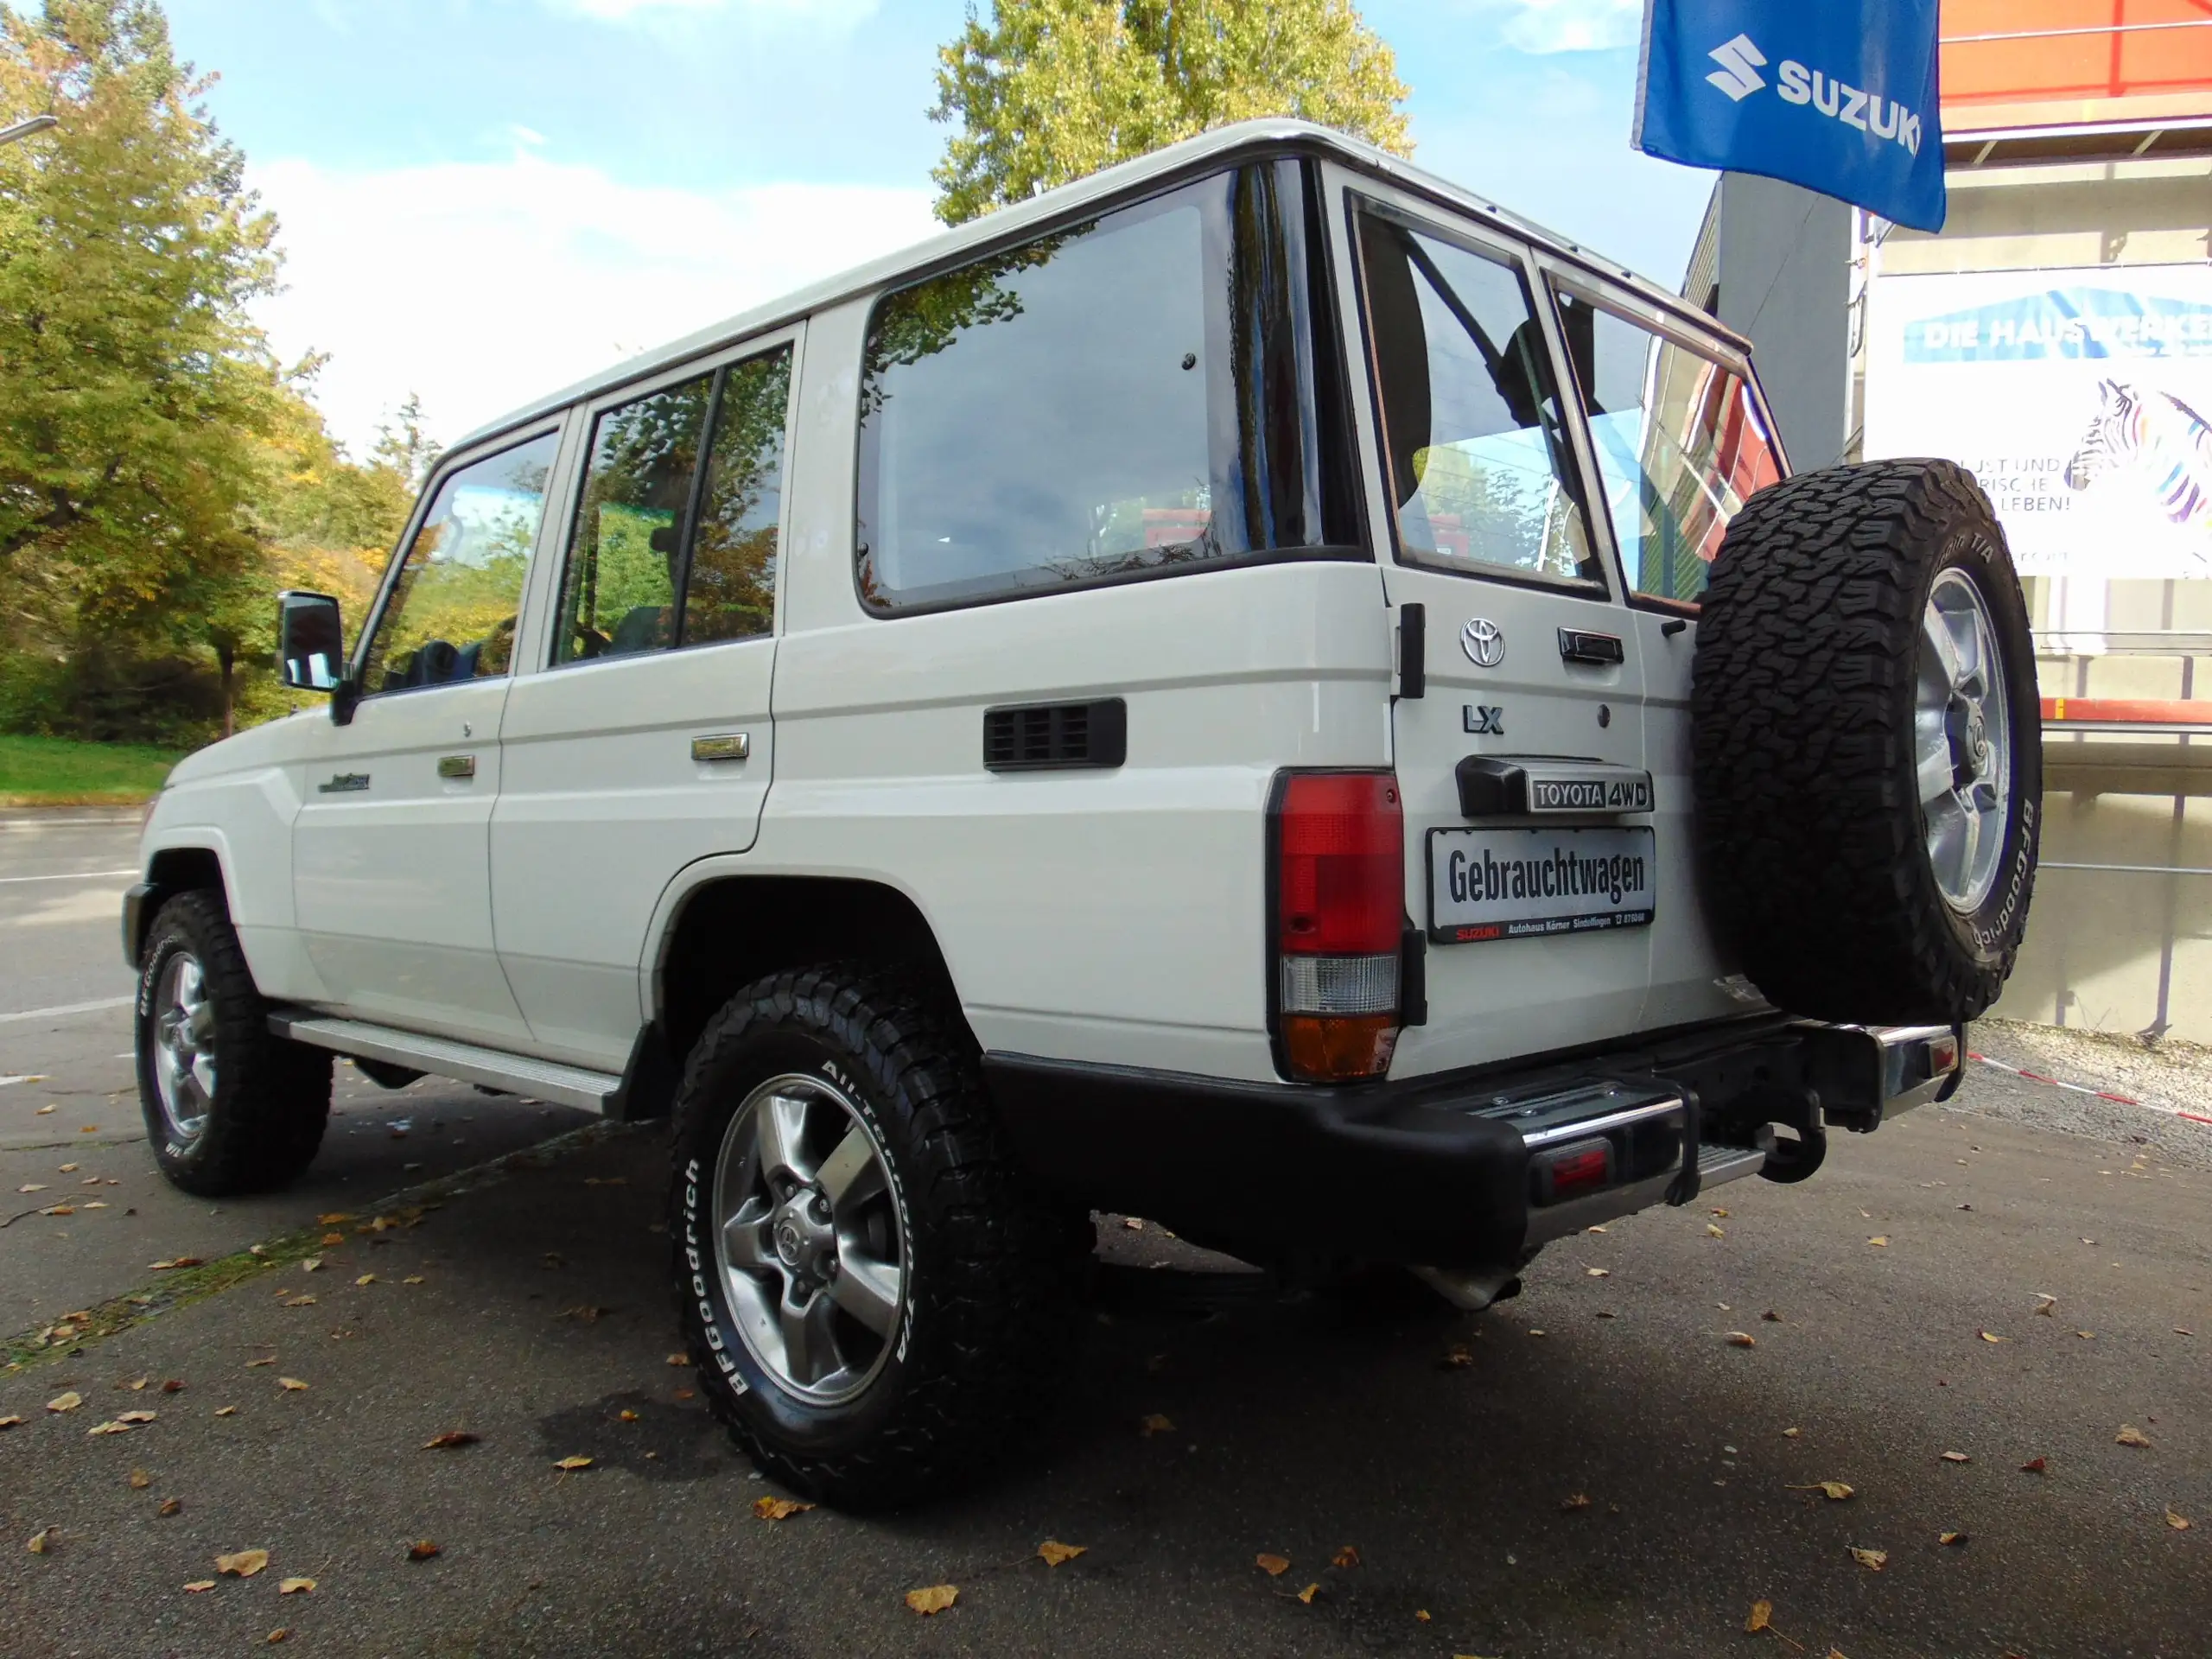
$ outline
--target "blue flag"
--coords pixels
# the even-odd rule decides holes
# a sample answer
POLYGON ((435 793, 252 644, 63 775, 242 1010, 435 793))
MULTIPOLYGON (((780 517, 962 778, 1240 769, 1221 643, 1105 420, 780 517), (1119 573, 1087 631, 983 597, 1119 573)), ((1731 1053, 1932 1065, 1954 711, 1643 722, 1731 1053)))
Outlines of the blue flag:
POLYGON ((1646 15, 1634 143, 1649 154, 1690 165, 1764 175, 1844 200, 1899 224, 1933 232, 1942 228, 1946 214, 1936 41, 1938 0, 1649 0, 1646 15))

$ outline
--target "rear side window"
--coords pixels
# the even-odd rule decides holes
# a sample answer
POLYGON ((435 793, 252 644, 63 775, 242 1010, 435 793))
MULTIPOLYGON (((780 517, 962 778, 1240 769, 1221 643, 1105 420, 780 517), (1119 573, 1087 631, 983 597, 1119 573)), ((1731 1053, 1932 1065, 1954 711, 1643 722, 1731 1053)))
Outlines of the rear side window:
POLYGON ((772 632, 791 357, 788 347, 734 364, 604 410, 594 420, 587 476, 571 534, 554 660, 565 663, 760 636, 772 632))
POLYGON ((862 601, 880 614, 1192 569, 1357 541, 1344 518, 1342 402, 1332 352, 1316 365, 1310 206, 1299 164, 1255 165, 1105 216, 885 296, 870 321, 862 384, 856 571, 862 601))
POLYGON ((1402 558, 1416 564, 1475 574, 1515 574, 1595 584, 1602 579, 1572 480, 1559 392, 1525 276, 1517 264, 1470 251, 1371 211, 1358 219, 1364 296, 1402 558))
POLYGON ((1582 391, 1610 519, 1633 593, 1687 604, 1702 594, 1728 524, 1748 496, 1781 476, 1773 446, 1745 382, 1711 359, 1571 292, 1560 296, 1561 324, 1582 391))

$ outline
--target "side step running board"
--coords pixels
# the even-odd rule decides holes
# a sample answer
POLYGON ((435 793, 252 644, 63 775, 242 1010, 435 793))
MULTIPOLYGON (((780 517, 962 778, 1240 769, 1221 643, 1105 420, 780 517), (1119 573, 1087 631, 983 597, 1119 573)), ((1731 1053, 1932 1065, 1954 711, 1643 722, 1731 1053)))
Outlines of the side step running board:
POLYGON ((276 1035, 350 1056, 383 1061, 439 1076, 603 1114, 608 1113, 624 1080, 620 1077, 509 1053, 454 1039, 416 1034, 356 1020, 281 1012, 270 1014, 269 1027, 276 1035))

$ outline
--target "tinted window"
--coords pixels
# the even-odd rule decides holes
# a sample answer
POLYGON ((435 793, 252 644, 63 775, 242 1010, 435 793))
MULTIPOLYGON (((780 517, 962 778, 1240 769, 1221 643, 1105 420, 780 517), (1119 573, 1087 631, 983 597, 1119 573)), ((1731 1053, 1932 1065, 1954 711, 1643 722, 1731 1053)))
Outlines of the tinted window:
POLYGON ((1251 168, 1143 203, 885 297, 872 319, 864 366, 857 561, 861 593, 880 612, 1224 563, 1271 550, 1349 541, 1318 406, 1330 403, 1336 385, 1311 340, 1308 208, 1300 168, 1287 162, 1251 168))
POLYGON ((516 621, 529 557, 542 520, 547 477, 557 448, 557 434, 549 433, 448 474, 439 485, 428 512, 406 548, 364 664, 363 685, 370 692, 391 691, 505 674, 510 670, 516 621))
POLYGON ((766 635, 772 631, 786 422, 790 392, 791 353, 784 350, 730 366, 720 392, 696 535, 690 553, 681 639, 686 645, 766 635))
POLYGON ((565 570, 556 662, 567 662, 760 636, 772 632, 791 356, 788 347, 738 363, 607 410, 595 420, 590 456, 565 570), (704 478, 699 476, 700 436, 711 427, 704 478))
POLYGON ((1360 219, 1365 296, 1402 555, 1412 563, 1471 572, 1499 569, 1595 582, 1600 575, 1571 480, 1557 387, 1527 283, 1516 264, 1481 256, 1371 213, 1360 219))
POLYGON ((713 378, 704 376, 605 411, 594 422, 586 483, 578 506, 564 577, 556 663, 652 650, 672 643, 683 547, 683 519, 689 507, 713 378))
POLYGON ((1745 382, 1711 359, 1574 296, 1561 296, 1562 325, 1584 392, 1609 516, 1634 592, 1688 602, 1701 594, 1728 523, 1748 495, 1780 477, 1773 448, 1745 382))

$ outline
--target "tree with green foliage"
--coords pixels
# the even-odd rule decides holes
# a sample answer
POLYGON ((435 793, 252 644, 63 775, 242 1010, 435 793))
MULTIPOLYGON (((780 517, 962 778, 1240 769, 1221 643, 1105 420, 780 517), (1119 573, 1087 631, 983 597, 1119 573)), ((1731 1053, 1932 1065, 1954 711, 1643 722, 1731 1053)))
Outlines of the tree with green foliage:
POLYGON ((988 22, 971 5, 961 35, 940 49, 935 120, 959 124, 935 170, 938 217, 951 226, 1217 126, 1255 117, 1290 114, 1341 130, 1403 155, 1412 149, 1392 50, 1365 26, 1351 0, 992 0, 988 22))

